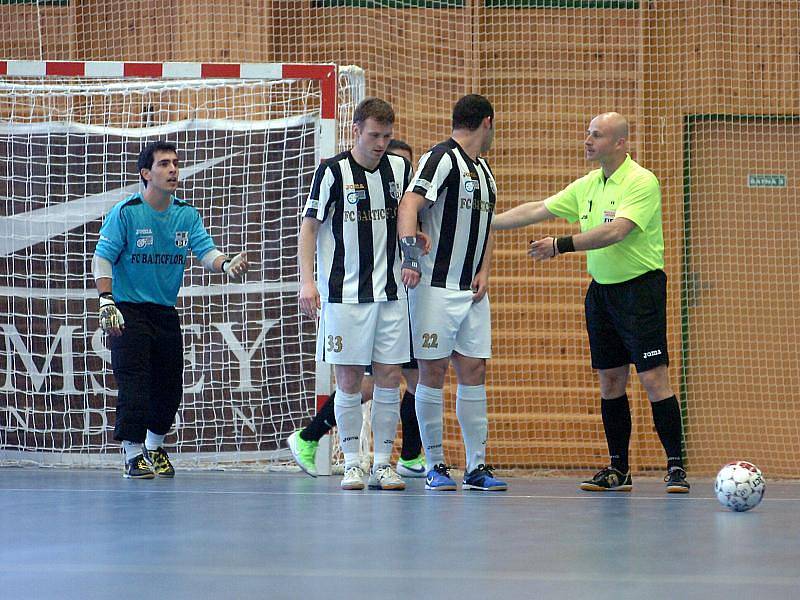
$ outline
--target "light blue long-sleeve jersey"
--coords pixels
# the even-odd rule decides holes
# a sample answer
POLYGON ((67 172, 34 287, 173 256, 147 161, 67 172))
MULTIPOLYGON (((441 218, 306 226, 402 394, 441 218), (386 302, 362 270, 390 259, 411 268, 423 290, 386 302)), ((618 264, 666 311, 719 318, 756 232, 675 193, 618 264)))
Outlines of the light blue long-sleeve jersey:
POLYGON ((176 306, 178 292, 182 284, 186 260, 190 249, 199 259, 216 248, 204 225, 196 208, 173 196, 168 209, 162 212, 156 211, 137 193, 115 205, 106 217, 100 231, 100 238, 94 254, 111 262, 113 271, 113 296, 117 302, 152 303, 168 306, 176 306))

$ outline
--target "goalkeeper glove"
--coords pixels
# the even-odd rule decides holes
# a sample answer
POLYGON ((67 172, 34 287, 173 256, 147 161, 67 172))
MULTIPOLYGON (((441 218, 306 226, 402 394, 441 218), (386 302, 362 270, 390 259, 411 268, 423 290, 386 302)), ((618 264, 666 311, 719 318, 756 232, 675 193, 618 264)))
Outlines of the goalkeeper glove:
POLYGON ((222 265, 222 271, 230 277, 234 279, 239 279, 248 269, 248 265, 246 252, 241 252, 232 259, 226 259, 222 265))
POLYGON ((421 270, 419 264, 419 258, 421 257, 423 249, 418 244, 417 236, 406 236, 400 239, 400 243, 403 255, 403 260, 401 268, 412 270, 421 275, 421 270))
POLYGON ((100 327, 104 332, 119 335, 124 327, 124 317, 117 307, 111 292, 105 292, 100 295, 99 304, 99 313, 100 327))

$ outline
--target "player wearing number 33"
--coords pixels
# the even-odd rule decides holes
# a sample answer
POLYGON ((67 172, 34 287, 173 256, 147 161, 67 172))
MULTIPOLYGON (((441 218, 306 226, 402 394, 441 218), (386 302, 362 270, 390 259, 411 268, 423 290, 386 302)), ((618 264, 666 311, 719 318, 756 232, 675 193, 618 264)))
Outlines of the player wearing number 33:
POLYGON ((238 279, 248 270, 245 252, 229 259, 217 249, 202 222, 198 210, 174 196, 179 180, 179 162, 176 146, 159 140, 148 144, 139 154, 137 167, 145 189, 114 206, 104 220, 93 260, 93 271, 100 298, 99 316, 101 328, 108 334, 113 370, 118 388, 114 438, 122 443, 125 455, 124 477, 149 480, 155 476, 174 477, 174 469, 163 446, 163 440, 174 421, 183 394, 183 339, 177 311, 175 307, 189 251, 199 258, 206 269, 238 279))
POLYGON ((655 175, 632 160, 627 151, 628 121, 616 112, 596 116, 590 123, 584 143, 586 160, 598 162, 601 167, 576 180, 563 190, 541 202, 529 202, 496 216, 492 226, 497 229, 511 229, 562 216, 570 222, 579 221, 581 232, 573 236, 548 237, 531 242, 528 254, 537 260, 549 260, 567 252, 586 251, 588 270, 593 279, 586 294, 585 311, 592 365, 598 372, 601 396, 601 412, 611 463, 579 486, 586 491, 631 491, 632 485, 628 457, 632 423, 626 387, 632 362, 650 401, 655 426, 667 456, 666 492, 686 493, 690 488, 682 462, 682 426, 679 405, 670 385, 667 372, 668 358, 666 332, 666 277, 664 270, 660 185, 655 175))
POLYGON ((315 318, 319 309, 317 359, 334 365, 336 384, 334 411, 345 462, 342 490, 360 490, 365 487, 359 453, 362 422, 361 383, 366 365, 372 365, 375 383, 371 416, 374 445, 374 462, 368 484, 370 488, 385 490, 404 490, 405 483, 389 464, 400 413, 400 393, 401 365, 410 361, 408 308, 405 289, 401 282, 399 245, 397 239, 397 206, 411 176, 411 165, 405 158, 385 153, 393 134, 394 112, 388 102, 375 98, 366 98, 354 110, 352 129, 355 140, 352 149, 322 162, 317 169, 303 215, 299 241, 300 267, 300 310, 309 317, 315 318), (314 282, 314 258, 316 252, 318 283, 314 282))

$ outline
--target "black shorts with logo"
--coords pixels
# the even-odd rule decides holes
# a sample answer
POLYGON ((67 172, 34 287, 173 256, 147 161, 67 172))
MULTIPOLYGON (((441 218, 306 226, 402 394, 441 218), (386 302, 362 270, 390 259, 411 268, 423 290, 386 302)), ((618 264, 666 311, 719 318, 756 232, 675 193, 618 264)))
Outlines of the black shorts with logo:
POLYGON ((634 363, 638 373, 669 363, 666 334, 666 274, 660 270, 653 270, 621 284, 602 284, 592 281, 587 292, 585 302, 586 325, 589 338, 593 369, 610 369, 634 363))

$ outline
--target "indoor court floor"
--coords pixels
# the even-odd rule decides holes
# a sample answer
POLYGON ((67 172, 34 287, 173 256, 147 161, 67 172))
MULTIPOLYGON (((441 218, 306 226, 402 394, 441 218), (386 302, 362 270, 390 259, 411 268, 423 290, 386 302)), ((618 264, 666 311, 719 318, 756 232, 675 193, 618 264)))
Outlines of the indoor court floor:
POLYGON ((800 598, 800 483, 768 482, 764 502, 749 513, 729 513, 714 499, 711 480, 694 480, 690 495, 665 495, 661 480, 635 477, 632 494, 595 494, 577 491, 576 479, 511 477, 509 492, 425 492, 422 480, 410 480, 406 492, 341 492, 338 477, 311 478, 299 473, 179 472, 174 480, 131 481, 112 470, 77 470, 9 467, 0 469, 0 508, 3 542, 0 552, 0 599, 137 599, 364 598, 486 598, 789 599, 800 598))

